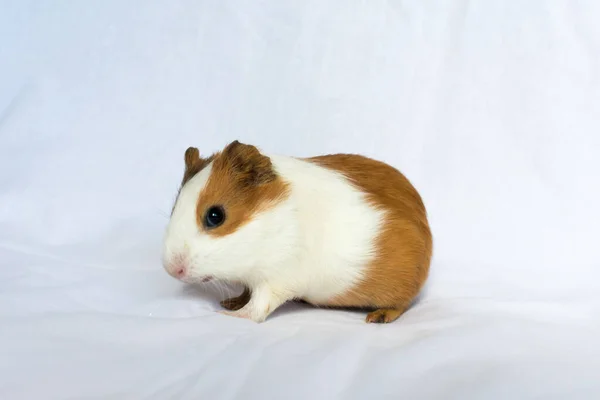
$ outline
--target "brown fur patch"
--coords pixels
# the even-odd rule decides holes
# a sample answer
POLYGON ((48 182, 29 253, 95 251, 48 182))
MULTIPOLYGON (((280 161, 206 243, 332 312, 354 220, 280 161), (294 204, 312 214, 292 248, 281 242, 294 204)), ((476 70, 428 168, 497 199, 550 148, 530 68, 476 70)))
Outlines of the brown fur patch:
POLYGON ((226 299, 220 302, 220 305, 226 309, 232 311, 236 311, 242 308, 250 301, 251 297, 251 293, 249 287, 244 287, 243 293, 236 297, 226 299))
POLYGON ((214 155, 211 173, 206 185, 200 194, 198 199, 196 216, 198 227, 213 236, 222 236, 230 234, 249 221, 257 213, 269 209, 285 198, 289 194, 288 185, 274 171, 269 157, 262 155, 256 147, 234 141, 221 152, 214 155), (225 211, 226 218, 224 223, 216 228, 206 229, 203 223, 206 212, 213 206, 221 206, 225 211))
POLYGON ((327 302, 326 306, 381 308, 389 311, 372 315, 373 322, 381 317, 381 321, 390 322, 388 317, 395 319, 408 308, 413 299, 417 296, 428 276, 432 251, 432 237, 429 226, 425 207, 419 194, 405 176, 390 165, 358 155, 346 154, 313 157, 306 160, 341 173, 360 190, 366 193, 368 201, 375 207, 386 212, 383 228, 376 241, 376 258, 368 267, 364 280, 347 292, 327 302), (388 312, 395 309, 401 312, 388 312))
POLYGON ((185 164, 185 168, 184 175, 182 181, 182 186, 194 176, 207 166, 214 159, 214 155, 204 158, 200 157, 199 149, 193 147, 189 147, 186 151, 184 157, 185 164))
POLYGON ((183 187, 189 180, 207 166, 213 159, 214 155, 209 156, 208 158, 204 158, 200 157, 200 154, 198 149, 194 147, 189 147, 185 152, 184 156, 185 168, 183 177, 177 193, 175 201, 172 207, 171 214, 172 215, 178 198, 183 187))

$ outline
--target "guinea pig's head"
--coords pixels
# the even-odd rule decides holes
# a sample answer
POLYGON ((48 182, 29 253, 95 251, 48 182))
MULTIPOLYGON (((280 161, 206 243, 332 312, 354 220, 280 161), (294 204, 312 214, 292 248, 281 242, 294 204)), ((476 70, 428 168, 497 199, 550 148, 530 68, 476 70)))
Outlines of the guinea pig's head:
POLYGON ((289 196, 288 184, 277 174, 270 159, 253 146, 234 141, 222 151, 205 158, 200 156, 198 149, 191 147, 185 151, 185 172, 164 237, 163 266, 170 275, 185 282, 196 282, 207 281, 213 278, 234 281, 245 281, 256 278, 264 271, 266 260, 278 251, 277 246, 285 248, 286 228, 291 212, 285 203, 289 196))

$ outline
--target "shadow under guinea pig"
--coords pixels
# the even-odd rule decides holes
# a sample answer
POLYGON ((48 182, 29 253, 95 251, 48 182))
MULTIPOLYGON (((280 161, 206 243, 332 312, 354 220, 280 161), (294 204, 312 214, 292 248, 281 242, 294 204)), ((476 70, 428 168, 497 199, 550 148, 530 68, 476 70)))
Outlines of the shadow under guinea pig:
MULTIPOLYGON (((209 282, 196 284, 188 284, 182 287, 182 295, 186 298, 191 298, 208 303, 217 311, 224 310, 220 303, 223 300, 239 296, 245 288, 239 284, 214 281, 209 282)), ((279 307, 273 312, 272 317, 285 314, 299 312, 303 310, 313 309, 315 307, 301 300, 291 300, 279 307)))
POLYGON ((195 284, 188 284, 182 287, 182 293, 184 297, 192 298, 209 303, 217 310, 222 309, 220 302, 225 299, 235 297, 241 294, 244 288, 240 285, 214 281, 210 281, 210 282, 195 284))
MULTIPOLYGON (((201 301, 208 303, 216 311, 225 310, 220 303, 223 300, 239 296, 245 288, 239 284, 216 281, 210 281, 210 282, 194 284, 187 284, 182 287, 182 293, 183 297, 201 301)), ((324 310, 338 310, 355 313, 361 313, 373 311, 376 308, 362 307, 346 307, 324 306, 317 306, 300 299, 296 299, 287 302, 276 309, 269 318, 271 319, 292 313, 293 314, 317 309, 324 310)), ((413 301, 410 307, 411 308, 420 303, 424 293, 421 292, 413 301)), ((423 288, 423 292, 427 289, 423 288)))

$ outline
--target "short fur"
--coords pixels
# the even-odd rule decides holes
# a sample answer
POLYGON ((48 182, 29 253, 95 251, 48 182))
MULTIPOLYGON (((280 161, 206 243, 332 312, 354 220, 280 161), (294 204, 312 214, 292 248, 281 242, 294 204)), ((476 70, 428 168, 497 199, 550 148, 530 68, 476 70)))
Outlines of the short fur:
POLYGON ((197 149, 191 148, 186 151, 184 177, 165 236, 164 265, 169 273, 186 282, 202 281, 210 277, 243 283, 246 287, 241 296, 223 301, 222 305, 230 310, 224 313, 260 322, 287 300, 298 299, 321 306, 361 307, 376 309, 366 317, 368 322, 391 322, 401 315, 420 291, 428 275, 432 249, 432 241, 424 205, 417 191, 401 173, 387 164, 357 155, 329 155, 304 159, 264 155, 255 147, 234 141, 221 152, 202 159, 197 149), (205 211, 213 205, 222 205, 227 213, 225 223, 217 229, 207 229, 203 224, 205 211))
POLYGON ((208 235, 219 236, 224 236, 232 233, 250 220, 252 216, 276 204, 288 195, 288 185, 278 176, 274 172, 269 158, 263 155, 253 146, 245 146, 236 141, 225 148, 221 154, 213 156, 212 171, 207 183, 199 195, 196 211, 196 216, 198 227, 204 230, 208 235), (202 221, 207 210, 214 204, 222 205, 227 211, 228 219, 224 225, 215 229, 208 230, 204 229, 202 221))
POLYGON ((340 306, 366 306, 380 309, 368 315, 369 322, 391 322, 400 316, 407 308, 420 291, 428 276, 432 251, 432 237, 427 219, 426 209, 419 194, 404 175, 387 164, 358 155, 339 154, 315 157, 307 160, 342 173, 354 185, 366 193, 368 202, 374 207, 386 212, 386 221, 376 240, 377 256, 370 264, 364 279, 354 288, 329 301, 327 305, 340 306))

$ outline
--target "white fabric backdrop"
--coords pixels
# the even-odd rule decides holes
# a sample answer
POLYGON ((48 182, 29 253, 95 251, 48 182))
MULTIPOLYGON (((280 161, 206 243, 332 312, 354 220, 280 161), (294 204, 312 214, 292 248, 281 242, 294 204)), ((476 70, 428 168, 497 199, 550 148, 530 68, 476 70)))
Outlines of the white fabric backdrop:
POLYGON ((284 398, 362 399, 371 398, 446 399, 600 399, 600 180, 600 4, 596 1, 286 1, 38 1, 0 0, 0 398, 5 399, 181 399, 284 398), (262 325, 215 314, 222 293, 186 287, 167 276, 160 266, 160 240, 182 171, 182 153, 191 144, 209 153, 236 139, 255 144, 267 151, 303 156, 334 152, 358 152, 385 160, 400 168, 421 191, 429 211, 436 244, 431 279, 421 302, 395 323, 384 327, 363 324, 364 314, 287 306, 262 325))

